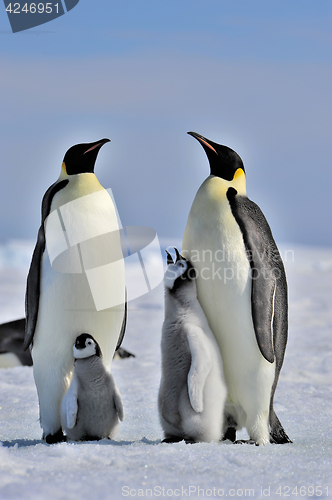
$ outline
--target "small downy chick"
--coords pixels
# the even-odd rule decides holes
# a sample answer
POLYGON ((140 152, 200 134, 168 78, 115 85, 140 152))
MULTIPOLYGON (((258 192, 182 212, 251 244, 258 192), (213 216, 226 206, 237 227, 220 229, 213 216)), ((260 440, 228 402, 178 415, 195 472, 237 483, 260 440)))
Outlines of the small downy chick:
POLYGON ((119 424, 124 418, 124 412, 121 397, 111 373, 106 370, 102 362, 102 355, 100 347, 94 338, 90 334, 84 333, 77 337, 73 349, 75 361, 72 381, 62 401, 61 415, 62 427, 68 440, 79 441, 86 441, 99 440, 105 438, 113 439, 118 431, 119 424))

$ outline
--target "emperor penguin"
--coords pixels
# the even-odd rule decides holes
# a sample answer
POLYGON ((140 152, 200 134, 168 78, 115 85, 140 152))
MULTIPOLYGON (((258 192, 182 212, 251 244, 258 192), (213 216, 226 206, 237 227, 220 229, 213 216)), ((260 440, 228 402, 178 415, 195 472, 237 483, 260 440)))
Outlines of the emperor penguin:
POLYGON ((158 399, 158 406, 161 425, 164 431, 165 438, 163 442, 177 442, 184 439, 187 443, 218 441, 223 437, 223 412, 227 391, 224 379, 222 361, 218 347, 205 315, 197 299, 196 280, 196 272, 189 260, 187 260, 175 249, 177 257, 175 263, 169 253, 167 259, 168 266, 164 277, 165 293, 165 318, 162 329, 161 351, 162 355, 162 374, 158 399))
POLYGON ((99 345, 91 335, 84 333, 77 337, 73 347, 74 363, 74 371, 72 381, 63 399, 61 407, 61 415, 62 427, 66 435, 67 439, 75 441, 91 441, 106 438, 113 439, 118 432, 119 424, 124 418, 124 412, 121 397, 111 373, 106 370, 102 362, 102 353, 99 345))
POLYGON ((117 215, 111 196, 102 186, 94 173, 94 166, 99 150, 110 139, 103 139, 92 143, 77 144, 69 149, 64 157, 59 178, 46 192, 43 198, 41 224, 27 279, 26 300, 26 331, 24 347, 30 346, 33 360, 33 371, 39 399, 40 422, 43 432, 43 439, 48 443, 54 443, 64 439, 61 427, 61 402, 70 382, 74 365, 72 347, 77 336, 86 330, 96 339, 103 353, 103 362, 109 370, 115 350, 122 342, 126 325, 126 300, 124 266, 117 215), (49 249, 63 249, 54 260, 49 249), (110 298, 103 306, 95 301, 110 298), (90 284, 94 284, 94 295, 90 284))
POLYGON ((222 357, 228 393, 225 409, 226 427, 224 438, 236 441, 236 429, 246 428, 250 439, 246 442, 264 445, 268 443, 291 443, 274 411, 273 400, 284 357, 288 332, 288 308, 286 275, 281 257, 266 219, 258 206, 247 197, 245 170, 240 156, 230 148, 213 142, 194 132, 189 132, 204 148, 210 164, 210 174, 200 187, 192 204, 184 234, 182 250, 183 255, 191 261, 197 272, 197 290, 198 298, 219 346, 222 357))
POLYGON ((23 351, 23 346, 25 335, 25 317, 20 319, 0 324, 0 368, 8 368, 25 365, 30 367, 32 364, 32 360, 30 352, 27 350, 23 351))

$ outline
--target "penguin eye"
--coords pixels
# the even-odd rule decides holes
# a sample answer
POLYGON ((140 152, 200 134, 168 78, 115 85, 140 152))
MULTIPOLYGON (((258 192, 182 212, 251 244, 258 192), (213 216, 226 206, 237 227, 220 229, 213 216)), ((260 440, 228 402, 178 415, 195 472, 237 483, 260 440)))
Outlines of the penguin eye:
POLYGON ((89 339, 87 342, 87 345, 91 345, 92 343, 91 339, 90 341, 89 339))

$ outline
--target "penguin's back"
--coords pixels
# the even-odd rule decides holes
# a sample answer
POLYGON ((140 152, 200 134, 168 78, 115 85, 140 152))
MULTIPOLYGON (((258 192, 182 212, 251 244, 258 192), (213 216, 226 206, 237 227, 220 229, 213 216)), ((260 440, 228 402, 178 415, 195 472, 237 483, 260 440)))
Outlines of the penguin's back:
POLYGON ((185 330, 181 321, 173 322, 164 321, 162 332, 161 348, 162 356, 162 375, 158 399, 160 412, 167 421, 178 427, 181 425, 181 416, 179 410, 179 402, 184 396, 188 396, 187 379, 191 363, 191 357, 188 339, 185 330))
POLYGON ((223 407, 226 395, 221 358, 217 344, 210 329, 204 314, 197 300, 192 301, 189 307, 174 307, 164 322, 162 334, 162 376, 159 394, 159 406, 160 420, 166 436, 172 435, 197 441, 217 441, 222 437, 223 407), (197 401, 193 402, 192 397, 196 398, 197 390, 200 395, 202 405, 201 409, 196 408, 197 401), (194 379, 189 380, 192 369, 195 373, 194 379), (190 393, 194 389, 195 396, 190 393))

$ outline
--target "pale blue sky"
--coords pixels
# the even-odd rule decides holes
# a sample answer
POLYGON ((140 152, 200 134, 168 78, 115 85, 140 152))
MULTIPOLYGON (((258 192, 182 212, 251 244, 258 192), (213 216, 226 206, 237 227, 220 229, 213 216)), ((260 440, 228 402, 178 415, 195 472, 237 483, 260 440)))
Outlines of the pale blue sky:
POLYGON ((243 159, 247 173, 248 196, 260 205, 269 221, 277 241, 323 245, 331 245, 330 213, 331 169, 330 165, 331 117, 331 2, 322 0, 228 0, 126 1, 121 3, 105 0, 94 2, 81 0, 73 10, 52 22, 25 32, 12 34, 4 6, 0 10, 0 92, 1 164, 0 202, 1 214, 0 241, 16 238, 35 238, 38 226, 41 197, 46 189, 58 177, 64 152, 73 144, 109 137, 112 142, 104 146, 96 165, 96 173, 105 187, 112 187, 124 225, 150 225, 162 237, 181 238, 194 195, 209 171, 203 148, 185 132, 192 130, 235 149, 243 159))

